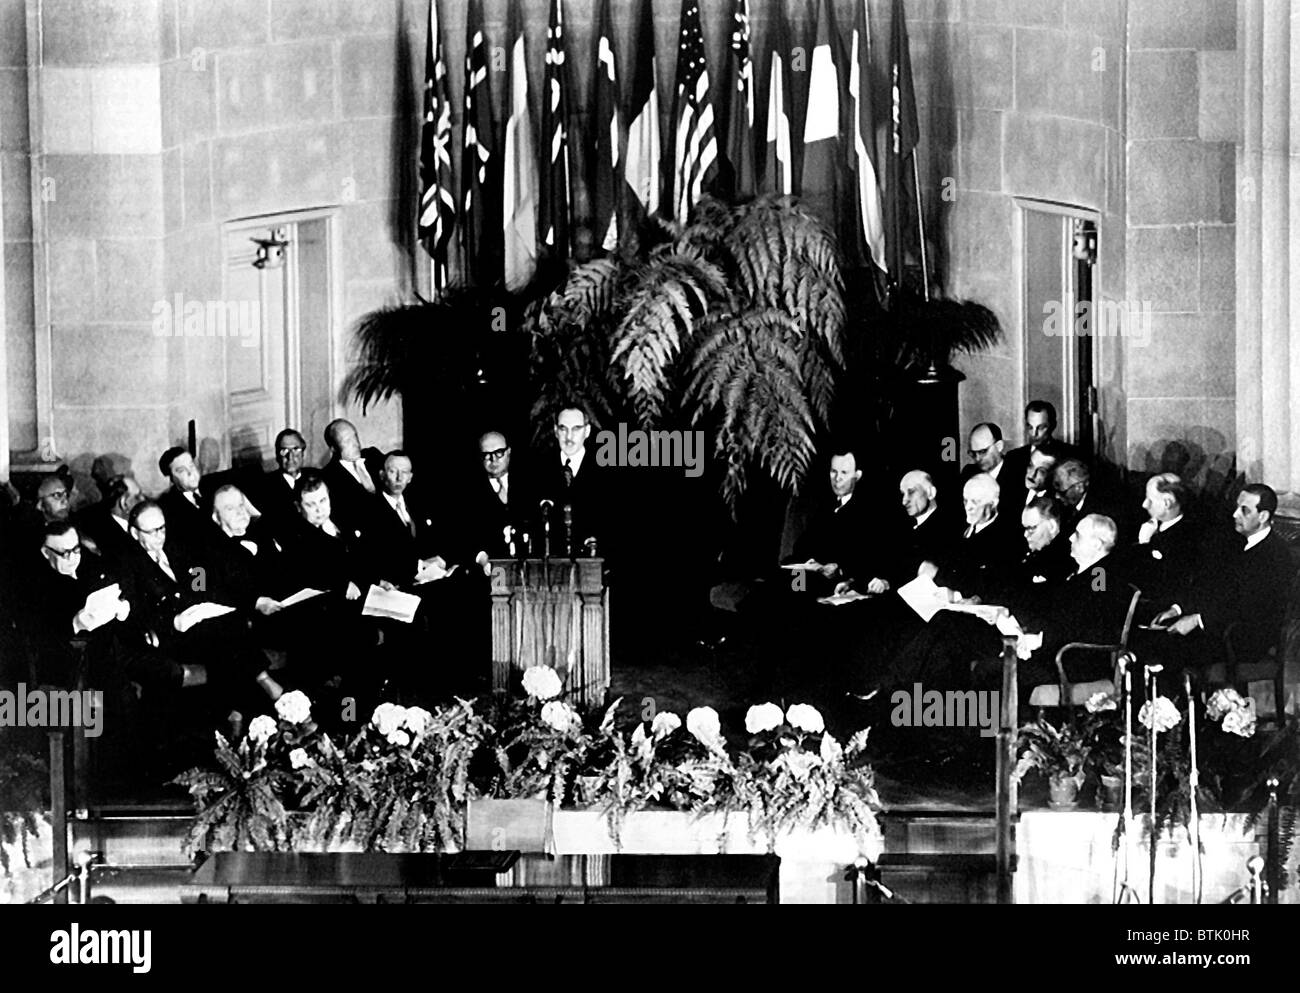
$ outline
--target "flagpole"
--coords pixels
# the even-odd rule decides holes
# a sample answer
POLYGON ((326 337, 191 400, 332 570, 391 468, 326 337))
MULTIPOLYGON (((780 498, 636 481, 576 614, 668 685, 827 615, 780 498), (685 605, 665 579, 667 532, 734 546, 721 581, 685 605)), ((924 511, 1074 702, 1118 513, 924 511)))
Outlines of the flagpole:
POLYGON ((912 155, 912 166, 917 214, 918 218, 918 229, 920 244, 920 255, 922 271, 924 300, 929 303, 930 295, 925 230, 918 167, 916 153, 914 148, 912 155))

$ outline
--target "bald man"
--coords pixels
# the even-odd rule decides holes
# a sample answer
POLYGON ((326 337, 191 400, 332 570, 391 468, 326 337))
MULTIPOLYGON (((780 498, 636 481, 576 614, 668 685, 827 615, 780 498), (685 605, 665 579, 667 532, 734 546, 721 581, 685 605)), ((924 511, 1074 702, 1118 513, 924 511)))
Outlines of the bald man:
POLYGON ((383 464, 383 454, 374 448, 363 449, 355 425, 344 419, 335 419, 325 428, 324 439, 332 455, 320 474, 329 488, 334 524, 351 533, 370 530, 375 522, 375 498, 379 491, 379 482, 383 464))

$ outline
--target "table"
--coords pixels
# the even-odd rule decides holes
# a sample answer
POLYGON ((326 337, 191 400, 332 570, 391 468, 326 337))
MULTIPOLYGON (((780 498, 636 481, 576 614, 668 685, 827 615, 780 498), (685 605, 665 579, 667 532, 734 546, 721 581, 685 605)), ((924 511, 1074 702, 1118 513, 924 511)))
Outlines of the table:
POLYGON ((439 903, 779 903, 779 858, 772 855, 573 855, 560 857, 491 851, 448 854, 306 853, 224 852, 210 857, 181 888, 182 903, 212 903, 439 903))

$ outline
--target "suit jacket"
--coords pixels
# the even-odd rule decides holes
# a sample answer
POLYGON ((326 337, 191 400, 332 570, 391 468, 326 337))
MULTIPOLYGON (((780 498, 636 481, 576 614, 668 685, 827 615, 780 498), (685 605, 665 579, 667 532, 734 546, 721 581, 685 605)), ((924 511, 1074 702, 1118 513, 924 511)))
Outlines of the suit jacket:
POLYGON ((398 585, 408 585, 414 581, 419 560, 440 554, 449 565, 460 560, 439 524, 439 517, 418 491, 408 488, 403 497, 414 531, 402 522, 396 511, 381 492, 374 496, 374 525, 366 538, 365 549, 370 559, 370 571, 372 575, 398 585))
POLYGON ((215 544, 221 602, 235 601, 241 609, 252 610, 259 597, 266 596, 276 599, 291 595, 296 589, 287 589, 280 564, 280 552, 270 523, 263 516, 252 520, 243 538, 226 535, 223 530, 215 544))
POLYGON ((968 596, 1005 581, 1008 573, 1022 555, 1025 547, 1018 517, 1014 520, 999 513, 992 522, 979 531, 966 536, 970 526, 963 520, 947 549, 946 559, 941 563, 937 583, 960 591, 968 596))
MULTIPOLYGON (((41 681, 62 686, 70 686, 75 676, 75 655, 70 647, 74 637, 73 622, 89 595, 113 582, 100 560, 91 553, 83 551, 76 578, 59 574, 36 552, 29 560, 19 599, 21 605, 16 617, 21 635, 41 681)), ((86 636, 93 639, 101 639, 109 635, 110 624, 86 636)))
MULTIPOLYGON (((557 448, 550 452, 545 463, 549 467, 543 471, 538 481, 538 500, 548 498, 555 502, 551 517, 551 537, 553 554, 561 554, 564 520, 563 507, 571 506, 573 552, 578 555, 586 538, 597 537, 601 554, 607 555, 608 540, 612 537, 609 520, 613 495, 612 474, 610 468, 596 464, 596 446, 588 446, 579 471, 570 484, 566 484, 563 461, 557 448)), ((534 548, 540 547, 542 529, 540 525, 532 531, 534 548)))
POLYGON ((196 603, 212 602, 238 608, 244 605, 243 598, 226 578, 216 551, 217 538, 224 537, 214 525, 215 538, 195 541, 169 531, 163 549, 174 577, 168 576, 138 544, 122 566, 123 590, 132 607, 127 625, 139 633, 150 632, 156 635, 164 650, 179 637, 172 624, 176 615, 196 603))
MULTIPOLYGON (((1023 469, 1018 475, 1011 471, 1013 467, 1008 466, 1005 457, 995 480, 999 485, 999 515, 1004 514, 1018 516, 1024 505, 1025 493, 1023 469)), ((964 466, 959 478, 962 486, 971 478, 982 471, 975 462, 964 466)))
POLYGON ((873 514, 866 495, 855 492, 845 504, 835 503, 825 506, 813 516, 808 526, 794 545, 793 561, 802 562, 813 559, 823 564, 837 563, 841 574, 835 579, 868 581, 876 571, 875 566, 876 549, 872 548, 873 536, 878 538, 883 530, 878 520, 873 514))
POLYGON ((84 538, 89 538, 96 546, 106 568, 113 570, 129 557, 132 549, 137 549, 138 545, 128 532, 112 519, 111 510, 107 505, 100 503, 88 508, 76 515, 75 521, 79 534, 84 538))
POLYGON ((334 538, 300 518, 285 534, 280 542, 283 552, 281 573, 284 583, 283 588, 287 594, 306 588, 342 593, 350 582, 355 583, 364 597, 374 578, 373 563, 366 551, 364 532, 359 529, 345 529, 340 526, 340 535, 334 538))
POLYGON ((374 523, 374 498, 381 488, 380 473, 383 467, 383 455, 377 449, 367 448, 362 451, 362 459, 375 487, 375 494, 369 493, 364 488, 336 457, 332 458, 321 471, 330 492, 333 521, 342 529, 353 531, 360 529, 369 529, 374 523))
POLYGON ((1161 605, 1184 602, 1200 582, 1204 548, 1207 538, 1199 522, 1185 514, 1179 521, 1162 531, 1155 533, 1147 544, 1134 542, 1126 546, 1123 553, 1125 568, 1131 571, 1133 582, 1142 590, 1145 600, 1161 605))
MULTIPOLYGON (((248 495, 260 512, 264 521, 277 535, 287 529, 298 515, 294 500, 294 488, 287 483, 279 468, 261 475, 254 490, 248 495)), ((331 487, 331 501, 333 501, 333 487, 331 487)))
POLYGON ((212 520, 212 503, 202 484, 197 494, 197 507, 184 497, 174 487, 170 488, 159 497, 157 502, 164 512, 169 533, 179 533, 187 543, 191 544, 215 541, 219 530, 212 520))
MULTIPOLYGON (((1026 632, 1042 631, 1043 644, 1031 657, 1031 662, 1054 668, 1056 654, 1065 645, 1072 642, 1107 644, 1118 642, 1133 588, 1121 580, 1114 563, 1109 555, 1083 570, 1072 575, 1057 587, 1046 601, 1043 613, 1038 615, 1028 612, 1017 618, 1026 632)), ((1082 653, 1065 659, 1066 671, 1072 680, 1103 678, 1111 672, 1111 661, 1101 653, 1082 653)))
POLYGON ((955 512, 947 509, 947 504, 936 504, 934 512, 919 526, 909 518, 899 526, 899 535, 893 545, 893 565, 887 578, 895 589, 915 578, 921 562, 929 561, 939 566, 949 559, 952 547, 959 534, 955 512))
POLYGON ((503 503, 486 473, 477 477, 465 499, 464 515, 470 526, 469 540, 463 545, 463 556, 471 560, 480 551, 485 551, 492 557, 504 557, 510 553, 503 536, 505 527, 510 526, 519 532, 526 532, 540 540, 540 532, 537 521, 539 496, 527 472, 515 468, 512 460, 512 468, 508 475, 507 502, 503 503))
POLYGON ((1247 551, 1244 538, 1224 561, 1205 571, 1188 597, 1188 602, 1179 604, 1185 614, 1200 613, 1207 634, 1220 638, 1231 623, 1238 622, 1233 646, 1249 660, 1262 656, 1277 643, 1285 619, 1296 568, 1288 545, 1274 529, 1263 540, 1247 551))

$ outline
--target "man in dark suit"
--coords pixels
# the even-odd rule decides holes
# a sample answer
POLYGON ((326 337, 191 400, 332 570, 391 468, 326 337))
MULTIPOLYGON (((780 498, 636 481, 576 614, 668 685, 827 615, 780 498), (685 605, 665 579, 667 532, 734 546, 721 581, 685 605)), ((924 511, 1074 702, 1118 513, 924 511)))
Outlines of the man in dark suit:
POLYGON ((306 441, 298 431, 290 428, 280 432, 275 439, 275 451, 276 469, 264 474, 256 491, 253 495, 253 500, 268 526, 277 531, 287 528, 297 516, 294 500, 295 488, 303 470, 306 450, 306 441))
POLYGON ((1019 520, 1003 516, 999 511, 1000 487, 989 475, 981 473, 970 478, 963 487, 964 528, 948 548, 946 557, 935 565, 939 567, 935 579, 938 584, 958 590, 968 596, 980 594, 987 586, 1003 582, 1006 573, 1021 556, 1024 545, 1020 531, 1019 520))
POLYGON ((1098 514, 1108 517, 1117 525, 1120 543, 1131 539, 1128 526, 1129 514, 1121 502, 1095 487, 1089 467, 1079 458, 1068 457, 1059 461, 1054 470, 1052 478, 1054 491, 1063 508, 1063 530, 1070 531, 1087 514, 1098 514))
POLYGON ((894 589, 917 577, 919 568, 923 562, 937 563, 946 560, 957 535, 956 514, 946 504, 940 505, 936 488, 929 474, 920 470, 913 470, 903 476, 899 485, 902 506, 910 523, 895 550, 893 571, 889 581, 894 589))
POLYGON ((880 592, 879 586, 884 572, 884 563, 875 561, 877 549, 871 549, 873 530, 876 543, 884 540, 878 528, 873 528, 871 510, 865 497, 857 494, 857 486, 863 474, 852 450, 848 449, 832 456, 829 477, 832 501, 816 514, 795 544, 791 563, 808 565, 805 575, 808 589, 820 595, 830 593, 837 584, 861 581, 868 592, 880 592))
POLYGON ((395 450, 387 455, 380 473, 380 488, 374 514, 375 525, 368 537, 369 554, 374 564, 373 572, 376 577, 402 587, 425 584, 445 578, 453 566, 458 564, 449 539, 435 524, 435 511, 421 499, 419 491, 411 488, 414 475, 412 461, 403 451, 395 450))
POLYGON ((1238 496, 1232 522, 1238 536, 1237 545, 1214 570, 1204 570, 1184 601, 1175 602, 1152 622, 1166 629, 1142 640, 1166 664, 1210 665, 1223 658, 1226 632, 1233 625, 1233 648, 1240 660, 1261 659, 1277 643, 1286 614, 1295 568, 1288 545, 1271 527, 1278 503, 1276 493, 1264 484, 1250 484, 1238 496))
MULTIPOLYGON (((553 500, 550 529, 552 554, 562 554, 567 513, 569 536, 574 554, 581 554, 583 549, 595 542, 598 553, 607 556, 609 540, 613 537, 608 526, 610 491, 609 469, 600 465, 586 445, 592 426, 585 409, 577 405, 569 405, 557 412, 555 425, 558 452, 541 479, 541 498, 553 500)), ((533 535, 534 548, 539 547, 539 536, 533 535)))
POLYGON ((1140 527, 1136 543, 1129 546, 1125 553, 1136 584, 1143 592, 1145 600, 1162 605, 1184 601, 1200 581, 1205 533, 1187 513, 1188 495, 1186 486, 1175 473, 1160 473, 1148 480, 1142 507, 1148 518, 1140 527))
POLYGON ((208 541, 214 538, 211 517, 211 494, 205 491, 202 473, 191 454, 184 447, 173 447, 164 452, 159 461, 159 469, 170 482, 170 488, 160 496, 157 502, 167 519, 167 527, 190 543, 208 541))
POLYGON ((134 506, 144 499, 144 495, 134 477, 118 475, 105 482, 104 499, 99 503, 85 509, 75 518, 84 543, 88 538, 95 546, 105 562, 111 568, 122 562, 136 546, 129 533, 129 515, 134 506))
POLYGON ((379 490, 376 481, 382 468, 382 453, 373 448, 362 449, 356 428, 346 420, 338 419, 329 423, 324 432, 324 438, 332 454, 321 475, 329 489, 333 519, 340 528, 353 532, 368 529, 373 523, 374 499, 379 490))
POLYGON ((1025 444, 1007 453, 1005 457, 1009 478, 1023 478, 1029 467, 1031 453, 1046 448, 1054 449, 1059 461, 1068 458, 1082 458, 1081 454, 1071 446, 1055 438, 1057 426, 1057 413, 1053 404, 1047 401, 1038 399, 1029 401, 1024 410, 1024 426, 1025 444))
POLYGON ((499 431, 488 431, 477 440, 484 473, 475 479, 467 499, 467 513, 472 523, 474 554, 484 553, 489 557, 503 557, 510 554, 510 545, 505 536, 507 527, 511 528, 516 555, 522 552, 522 536, 527 533, 531 541, 540 542, 540 534, 535 534, 535 522, 538 506, 537 498, 530 488, 526 472, 521 472, 506 436, 499 431))
POLYGON ((1004 441, 1000 426, 990 422, 985 422, 975 426, 970 433, 968 453, 972 461, 962 469, 961 480, 963 484, 976 474, 986 473, 999 483, 1000 490, 999 513, 1013 518, 1023 507, 1022 496, 1019 492, 1019 484, 1015 477, 1008 472, 1004 454, 1004 441))

